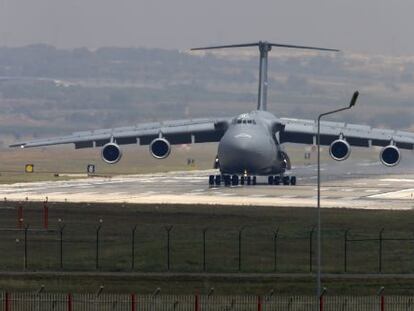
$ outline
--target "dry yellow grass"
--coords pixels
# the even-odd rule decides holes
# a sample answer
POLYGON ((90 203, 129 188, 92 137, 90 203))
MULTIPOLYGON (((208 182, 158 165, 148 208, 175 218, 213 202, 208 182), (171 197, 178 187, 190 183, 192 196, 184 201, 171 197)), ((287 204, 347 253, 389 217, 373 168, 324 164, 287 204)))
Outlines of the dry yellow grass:
MULTIPOLYGON (((148 150, 148 146, 122 146, 123 152, 123 157, 120 162, 115 165, 110 165, 103 162, 100 156, 101 148, 76 150, 71 146, 63 146, 27 149, 1 149, 0 154, 0 183, 7 183, 56 179, 55 174, 73 173, 86 174, 87 164, 95 164, 97 175, 133 174, 200 169, 211 169, 217 152, 217 143, 212 143, 194 145, 174 146, 171 154, 167 159, 159 160, 152 157, 148 150), (34 173, 28 174, 24 172, 25 164, 34 164, 34 173), (188 158, 195 159, 194 165, 187 165, 188 158)), ((299 145, 288 145, 287 150, 293 165, 302 165, 306 163, 315 163, 316 159, 315 152, 310 160, 304 160, 304 151, 309 146, 299 145)), ((360 159, 378 159, 378 150, 353 148, 351 157, 348 161, 360 159)), ((328 160, 327 148, 323 148, 323 161, 328 160)), ((60 176, 57 178, 76 178, 76 176, 60 176)))

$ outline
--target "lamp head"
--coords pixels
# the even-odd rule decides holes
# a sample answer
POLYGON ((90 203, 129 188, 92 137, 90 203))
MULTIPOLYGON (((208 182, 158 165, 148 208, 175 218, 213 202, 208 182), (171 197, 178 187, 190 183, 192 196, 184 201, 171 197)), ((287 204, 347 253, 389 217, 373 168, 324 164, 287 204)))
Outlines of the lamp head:
POLYGON ((355 105, 359 95, 359 91, 355 91, 350 102, 349 108, 351 108, 355 105))

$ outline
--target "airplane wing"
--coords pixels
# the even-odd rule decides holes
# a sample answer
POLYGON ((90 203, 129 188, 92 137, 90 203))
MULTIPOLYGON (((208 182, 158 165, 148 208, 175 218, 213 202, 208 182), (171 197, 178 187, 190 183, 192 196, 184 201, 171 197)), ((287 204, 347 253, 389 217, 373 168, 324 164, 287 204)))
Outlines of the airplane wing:
MULTIPOLYGON (((329 145, 341 136, 352 146, 368 147, 373 146, 386 146, 393 142, 398 148, 405 149, 414 149, 414 133, 402 131, 385 129, 371 128, 370 126, 337 122, 321 121, 321 145, 329 145)), ((317 126, 317 122, 313 120, 308 120, 281 118, 280 122, 284 128, 280 133, 279 139, 281 143, 289 143, 316 144, 317 126)))
POLYGON ((76 132, 70 135, 61 137, 41 139, 16 143, 9 146, 25 148, 65 144, 73 143, 76 149, 102 146, 111 141, 115 142, 120 145, 130 144, 149 145, 152 140, 161 136, 165 138, 172 144, 202 143, 205 142, 216 142, 220 140, 226 130, 231 119, 227 118, 219 118, 215 119, 199 119, 146 123, 134 126, 109 129, 104 129, 89 131, 76 132))

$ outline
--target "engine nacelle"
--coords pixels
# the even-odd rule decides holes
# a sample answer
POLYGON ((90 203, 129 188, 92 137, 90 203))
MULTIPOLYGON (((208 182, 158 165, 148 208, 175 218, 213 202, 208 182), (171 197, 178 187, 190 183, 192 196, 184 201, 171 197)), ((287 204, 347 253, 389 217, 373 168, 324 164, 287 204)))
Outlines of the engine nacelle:
POLYGON ((149 149, 152 156, 157 159, 164 159, 168 157, 171 151, 171 146, 169 142, 169 141, 164 138, 155 138, 150 144, 149 149))
POLYGON ((119 146, 115 143, 110 142, 105 145, 104 145, 101 152, 101 156, 104 162, 108 163, 109 164, 114 164, 118 162, 119 162, 122 157, 122 152, 119 146))
POLYGON ((351 152, 351 147, 348 142, 342 139, 337 139, 331 143, 329 150, 330 155, 333 159, 337 161, 341 161, 346 160, 349 156, 351 152))
POLYGON ((399 163, 401 159, 401 155, 399 150, 396 146, 392 145, 388 145, 381 150, 380 155, 380 161, 386 166, 391 167, 395 166, 399 163))
POLYGON ((288 155, 285 151, 280 151, 280 156, 284 163, 284 168, 287 170, 291 170, 291 163, 290 159, 288 155))

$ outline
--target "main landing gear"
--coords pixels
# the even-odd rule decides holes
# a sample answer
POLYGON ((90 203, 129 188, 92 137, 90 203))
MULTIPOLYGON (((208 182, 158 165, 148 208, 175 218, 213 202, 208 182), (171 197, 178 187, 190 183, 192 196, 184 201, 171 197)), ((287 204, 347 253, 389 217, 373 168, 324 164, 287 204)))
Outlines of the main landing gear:
MULTIPOLYGON (((209 175, 209 186, 219 186, 223 184, 226 186, 250 185, 257 185, 257 176, 249 176, 241 175, 243 176, 233 175, 209 175)), ((281 176, 268 176, 268 185, 279 185, 281 184, 286 185, 296 185, 296 176, 284 176, 286 175, 281 176)))
POLYGON ((268 184, 271 185, 281 185, 279 184, 288 185, 296 185, 296 176, 290 176, 284 175, 280 176, 278 175, 276 176, 269 176, 268 179, 268 184))
POLYGON ((221 186, 219 185, 223 184, 226 186, 250 185, 256 185, 257 183, 257 177, 255 176, 247 176, 241 175, 243 176, 233 175, 210 175, 209 178, 209 185, 212 186, 221 186))

